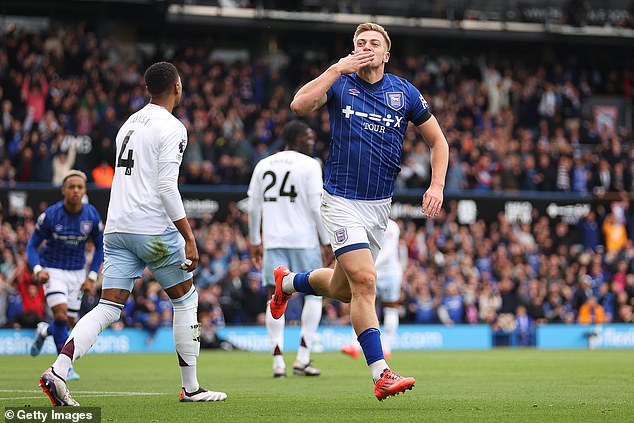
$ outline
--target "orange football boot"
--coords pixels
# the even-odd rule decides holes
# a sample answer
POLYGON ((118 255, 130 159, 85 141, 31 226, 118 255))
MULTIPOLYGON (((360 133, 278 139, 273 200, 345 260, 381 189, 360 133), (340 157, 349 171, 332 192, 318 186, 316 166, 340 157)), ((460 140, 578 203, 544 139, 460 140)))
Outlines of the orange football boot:
POLYGON ((403 377, 393 372, 389 369, 385 369, 381 375, 380 379, 374 384, 374 392, 377 399, 381 401, 390 396, 396 395, 406 390, 410 390, 414 387, 415 379, 410 377, 403 377))
POLYGON ((284 314, 287 307, 288 301, 292 294, 287 294, 283 292, 282 287, 282 280, 286 275, 290 274, 290 270, 285 266, 281 265, 274 269, 275 291, 271 299, 270 304, 270 308, 273 319, 278 319, 284 314))

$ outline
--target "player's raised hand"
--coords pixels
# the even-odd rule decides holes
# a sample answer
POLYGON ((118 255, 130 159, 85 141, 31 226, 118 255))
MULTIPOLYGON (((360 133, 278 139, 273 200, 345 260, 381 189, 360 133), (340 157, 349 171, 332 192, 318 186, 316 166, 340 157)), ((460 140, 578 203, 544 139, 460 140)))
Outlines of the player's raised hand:
POLYGON ((432 184, 423 196, 422 201, 422 210, 425 215, 432 218, 436 217, 440 211, 442 206, 443 200, 443 187, 439 185, 432 184))
POLYGON ((373 61, 375 56, 374 52, 371 51, 353 52, 347 56, 340 59, 337 64, 337 68, 341 74, 348 74, 353 73, 358 71, 362 68, 369 65, 373 61))

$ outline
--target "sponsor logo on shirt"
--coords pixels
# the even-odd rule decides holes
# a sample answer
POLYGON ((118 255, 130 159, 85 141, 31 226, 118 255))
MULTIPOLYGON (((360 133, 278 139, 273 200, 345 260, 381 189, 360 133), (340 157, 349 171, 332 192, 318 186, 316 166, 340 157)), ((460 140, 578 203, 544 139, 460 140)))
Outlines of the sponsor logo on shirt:
POLYGON ((355 96, 356 96, 361 92, 355 88, 351 88, 350 90, 349 88, 349 94, 355 96))
POLYGON ((405 116, 400 116, 396 114, 392 115, 390 112, 385 116, 373 113, 367 113, 362 111, 354 110, 350 105, 346 105, 342 112, 346 119, 350 119, 352 116, 356 116, 370 120, 371 122, 363 121, 363 129, 383 133, 385 132, 386 127, 400 128, 402 122, 405 116))

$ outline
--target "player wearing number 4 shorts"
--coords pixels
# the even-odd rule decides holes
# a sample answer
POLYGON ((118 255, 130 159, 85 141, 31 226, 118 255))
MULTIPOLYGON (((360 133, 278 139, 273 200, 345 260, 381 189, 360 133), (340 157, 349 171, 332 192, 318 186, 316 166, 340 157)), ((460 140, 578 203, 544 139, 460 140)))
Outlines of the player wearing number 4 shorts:
POLYGON ((137 278, 141 276, 146 265, 171 299, 174 311, 173 334, 182 382, 179 400, 183 402, 199 402, 222 401, 228 397, 225 393, 208 391, 200 387, 197 378, 196 365, 200 347, 200 330, 197 318, 198 294, 192 282, 192 271, 197 267, 199 258, 195 239, 187 219, 177 184, 179 169, 187 143, 187 131, 183 124, 171 113, 182 97, 182 82, 176 68, 166 61, 150 65, 144 76, 148 92, 151 96, 150 103, 134 114, 125 122, 116 137, 117 160, 104 236, 105 253, 101 299, 96 307, 80 319, 56 360, 41 376, 40 385, 55 406, 77 406, 65 383, 65 376, 72 362, 86 354, 102 331, 118 319, 137 278))
MULTIPOLYGON (((285 125, 282 134, 286 150, 263 159, 255 167, 248 190, 249 204, 249 230, 252 261, 257 268, 263 267, 263 281, 270 297, 275 290, 274 267, 280 264, 305 271, 323 266, 320 245, 328 245, 328 236, 320 221, 319 206, 322 182, 321 164, 311 157, 314 144, 314 133, 304 122, 292 121, 285 125)), ((293 369, 294 375, 319 376, 321 371, 311 365, 310 351, 322 312, 322 296, 305 295, 301 318, 301 339, 293 369)), ((266 315, 266 324, 273 356, 273 377, 286 377, 286 366, 283 358, 285 317, 274 319, 267 304, 266 315)))

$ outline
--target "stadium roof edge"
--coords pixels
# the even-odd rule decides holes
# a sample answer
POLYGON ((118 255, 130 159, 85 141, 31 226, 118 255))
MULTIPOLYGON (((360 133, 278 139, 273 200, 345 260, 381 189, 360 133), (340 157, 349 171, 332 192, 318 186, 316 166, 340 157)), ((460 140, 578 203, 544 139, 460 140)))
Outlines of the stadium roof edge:
POLYGON ((265 21, 274 27, 276 22, 284 26, 290 22, 328 24, 337 29, 367 21, 373 21, 391 28, 422 33, 429 32, 440 32, 446 35, 470 33, 475 34, 490 33, 494 34, 502 32, 509 36, 526 36, 537 39, 551 35, 575 37, 634 39, 634 29, 605 26, 595 26, 575 27, 568 25, 514 22, 466 20, 454 21, 443 19, 343 13, 301 12, 248 8, 238 8, 198 5, 171 4, 167 10, 167 21, 174 23, 208 23, 232 25, 243 24, 247 21, 265 21))

